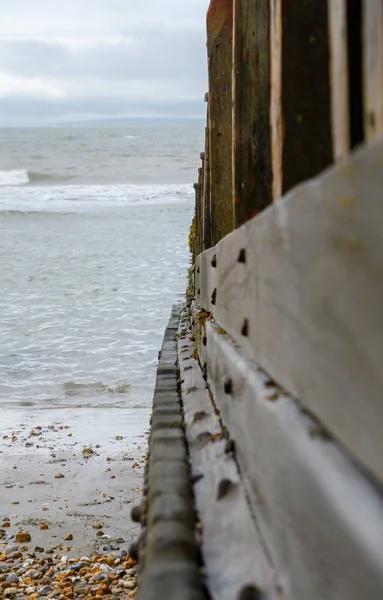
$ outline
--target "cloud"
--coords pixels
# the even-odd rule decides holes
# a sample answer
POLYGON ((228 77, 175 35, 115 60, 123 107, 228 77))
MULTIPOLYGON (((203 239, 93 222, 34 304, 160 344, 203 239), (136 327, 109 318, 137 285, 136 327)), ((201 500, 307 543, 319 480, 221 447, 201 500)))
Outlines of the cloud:
POLYGON ((43 80, 38 77, 22 77, 9 75, 8 73, 0 73, 0 98, 3 97, 22 95, 26 95, 30 97, 37 97, 58 98, 62 95, 59 89, 47 80, 43 80))
POLYGON ((70 119, 74 113, 86 118, 97 114, 114 117, 118 108, 118 116, 133 116, 133 113, 149 111, 151 115, 167 114, 171 110, 184 117, 204 116, 203 98, 206 86, 205 14, 208 0, 197 0, 181 3, 177 0, 143 0, 139 2, 130 0, 57 1, 53 3, 41 0, 26 4, 23 0, 14 0, 3 10, 4 0, 0 0, 0 10, 5 17, 0 24, 0 124, 43 123, 53 114, 56 121, 70 119))

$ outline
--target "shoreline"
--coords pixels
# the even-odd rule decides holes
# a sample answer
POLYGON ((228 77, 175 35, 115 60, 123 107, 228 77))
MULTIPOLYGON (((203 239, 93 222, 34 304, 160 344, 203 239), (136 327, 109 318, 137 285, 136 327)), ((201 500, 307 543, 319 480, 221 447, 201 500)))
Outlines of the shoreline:
POLYGON ((95 444, 88 443, 80 437, 80 429, 63 423, 54 423, 43 426, 35 422, 34 426, 23 424, 11 430, 0 432, 0 529, 5 532, 0 543, 13 542, 15 534, 21 531, 31 535, 31 541, 26 544, 31 552, 36 546, 48 550, 60 545, 68 547, 68 557, 88 555, 92 552, 107 552, 115 549, 128 551, 129 545, 138 533, 138 526, 130 520, 130 509, 141 497, 143 473, 146 453, 146 435, 133 441, 125 442, 120 432, 116 431, 114 438, 95 444), (91 526, 96 522, 102 524, 102 528, 96 530, 91 526), (73 540, 65 541, 66 536, 73 536, 73 540))

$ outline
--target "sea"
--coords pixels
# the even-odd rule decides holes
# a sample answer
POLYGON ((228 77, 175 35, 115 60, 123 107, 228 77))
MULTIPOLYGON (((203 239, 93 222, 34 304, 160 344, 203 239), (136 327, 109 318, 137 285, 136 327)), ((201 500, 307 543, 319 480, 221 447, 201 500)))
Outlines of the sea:
POLYGON ((172 305, 184 299, 190 256, 188 248, 188 234, 194 208, 194 190, 199 154, 203 146, 203 127, 191 126, 159 128, 82 128, 0 129, 0 436, 22 423, 33 424, 69 423, 91 442, 101 441, 117 433, 129 437, 140 434, 148 424, 154 385, 158 353, 172 305))

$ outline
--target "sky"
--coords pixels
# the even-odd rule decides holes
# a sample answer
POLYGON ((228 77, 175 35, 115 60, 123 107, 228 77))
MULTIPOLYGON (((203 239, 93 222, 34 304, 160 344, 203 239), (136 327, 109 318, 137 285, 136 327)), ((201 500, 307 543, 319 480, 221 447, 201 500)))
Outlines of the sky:
POLYGON ((0 126, 46 125, 94 119, 141 117, 204 118, 204 95, 207 88, 205 17, 209 0, 0 0, 0 126))

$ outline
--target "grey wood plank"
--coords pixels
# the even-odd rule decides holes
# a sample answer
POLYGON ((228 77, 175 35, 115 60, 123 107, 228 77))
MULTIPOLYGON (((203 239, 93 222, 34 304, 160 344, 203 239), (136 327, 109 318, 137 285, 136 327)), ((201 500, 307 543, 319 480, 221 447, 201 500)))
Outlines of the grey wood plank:
POLYGON ((216 290, 216 279, 217 269, 214 267, 216 254, 216 249, 214 247, 207 250, 198 256, 196 262, 196 298, 197 304, 205 310, 214 314, 215 310, 214 290, 216 290))
POLYGON ((260 590, 267 592, 270 600, 279 598, 272 568, 265 553, 265 548, 253 520, 246 498, 245 490, 235 461, 231 454, 226 452, 227 439, 213 439, 222 435, 222 427, 209 396, 197 360, 188 358, 194 351, 193 343, 187 338, 182 341, 182 348, 189 344, 189 352, 179 353, 179 359, 182 387, 182 395, 187 438, 189 445, 193 475, 203 476, 194 486, 196 501, 203 532, 202 547, 207 579, 207 585, 213 600, 232 600, 239 597, 242 590, 249 585, 255 585, 260 590), (226 495, 218 500, 218 493, 222 481, 231 481, 226 495))
POLYGON ((208 380, 225 425, 235 442, 237 456, 253 508, 279 577, 287 600, 358 600, 362 598, 377 599, 383 596, 383 507, 381 495, 359 471, 338 445, 325 437, 320 426, 307 415, 292 398, 283 393, 255 363, 249 360, 227 335, 223 335, 216 324, 208 322, 206 326, 208 349, 208 380))
POLYGON ((210 307, 208 296, 213 284, 217 290, 214 315, 218 323, 236 339, 247 353, 320 419, 336 438, 342 442, 367 469, 383 482, 383 371, 381 367, 383 352, 383 322, 382 317, 383 295, 383 142, 379 141, 359 150, 343 164, 296 188, 260 215, 229 235, 211 250, 217 256, 217 266, 213 269, 204 253, 199 258, 205 282, 201 287, 202 306, 210 307), (246 253, 244 261, 237 260, 242 250, 246 253))

